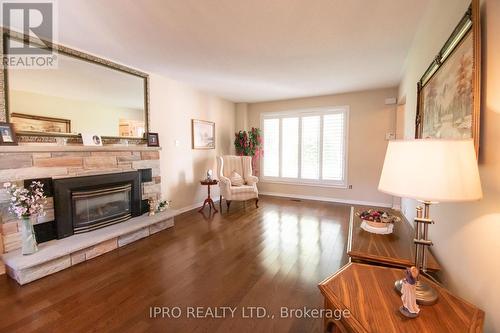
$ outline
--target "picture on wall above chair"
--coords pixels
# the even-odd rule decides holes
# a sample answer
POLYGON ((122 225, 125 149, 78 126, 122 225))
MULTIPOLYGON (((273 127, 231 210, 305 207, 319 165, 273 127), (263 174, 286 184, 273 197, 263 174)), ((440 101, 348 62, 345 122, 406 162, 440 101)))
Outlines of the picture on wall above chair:
POLYGON ((213 122, 200 120, 192 119, 192 149, 215 149, 215 123, 213 122))

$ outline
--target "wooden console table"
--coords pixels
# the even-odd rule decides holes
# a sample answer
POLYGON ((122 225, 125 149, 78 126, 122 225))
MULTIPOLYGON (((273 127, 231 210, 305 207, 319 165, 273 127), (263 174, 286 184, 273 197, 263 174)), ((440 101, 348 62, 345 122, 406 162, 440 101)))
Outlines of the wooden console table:
MULTIPOLYGON (((414 230, 401 213, 392 209, 375 207, 365 207, 357 206, 351 208, 351 212, 349 228, 349 234, 347 252, 352 261, 374 263, 394 267, 406 268, 414 265, 414 259, 415 247, 413 242, 414 236, 414 230), (392 234, 384 235, 370 233, 360 228, 362 220, 356 216, 356 212, 360 212, 370 208, 384 210, 401 218, 401 222, 395 223, 392 234)), ((427 250, 427 267, 429 271, 439 271, 440 267, 432 253, 427 250)))
POLYGON ((421 311, 418 317, 414 319, 409 319, 400 314, 398 309, 402 304, 401 298, 394 289, 394 281, 404 277, 404 270, 396 268, 385 267, 355 263, 349 263, 331 277, 320 283, 319 287, 325 299, 325 308, 334 311, 347 311, 349 315, 338 320, 325 318, 325 332, 356 332, 375 333, 400 332, 411 333, 460 332, 477 333, 482 332, 484 317, 484 312, 473 305, 453 295, 442 287, 423 277, 420 277, 435 287, 439 295, 438 303, 430 306, 420 306, 421 311))

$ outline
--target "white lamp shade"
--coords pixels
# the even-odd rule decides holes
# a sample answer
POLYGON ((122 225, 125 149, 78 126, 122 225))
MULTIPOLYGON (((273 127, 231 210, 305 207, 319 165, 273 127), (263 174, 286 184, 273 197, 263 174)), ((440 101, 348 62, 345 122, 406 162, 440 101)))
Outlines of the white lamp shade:
POLYGON ((482 199, 482 192, 476 156, 472 140, 424 140, 389 141, 378 189, 383 192, 396 196, 428 201, 447 202, 469 201, 482 199))

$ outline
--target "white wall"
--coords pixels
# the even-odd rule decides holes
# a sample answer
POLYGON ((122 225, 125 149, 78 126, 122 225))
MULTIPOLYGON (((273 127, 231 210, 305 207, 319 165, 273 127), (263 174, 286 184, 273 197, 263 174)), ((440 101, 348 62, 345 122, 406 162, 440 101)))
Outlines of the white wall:
MULTIPOLYGON (((479 161, 484 197, 480 202, 453 204, 440 204, 432 207, 431 215, 437 222, 431 229, 431 238, 434 242, 433 250, 444 269, 444 279, 447 286, 460 296, 482 308, 486 313, 485 332, 500 332, 500 266, 497 259, 500 254, 500 158, 498 147, 500 142, 500 42, 498 35, 500 31, 500 0, 484 0, 482 6, 483 76, 481 130, 481 144, 479 161)), ((436 0, 431 2, 429 9, 423 20, 408 57, 403 79, 399 91, 400 97, 406 97, 405 134, 407 138, 413 138, 416 101, 416 83, 436 54, 442 46, 468 7, 470 0, 436 0)), ((403 199, 402 204, 408 218, 413 220, 415 204, 413 200, 403 199)))
POLYGON ((236 124, 236 131, 244 130, 248 130, 248 104, 246 103, 237 103, 235 107, 236 113, 235 126, 236 124))
POLYGON ((349 126, 348 159, 348 184, 352 184, 352 189, 347 189, 298 185, 289 185, 268 183, 260 181, 258 191, 291 195, 312 196, 334 201, 359 202, 361 201, 378 205, 392 205, 392 198, 378 191, 378 183, 387 145, 385 134, 389 131, 394 131, 396 106, 385 106, 385 99, 389 97, 397 97, 397 88, 388 88, 375 90, 333 95, 248 104, 247 110, 248 122, 248 127, 261 127, 260 118, 262 113, 323 106, 341 106, 350 105, 349 126))
MULTIPOLYGON (((235 128, 235 104, 225 100, 196 90, 187 85, 153 74, 150 78, 151 88, 150 95, 151 117, 151 131, 159 133, 160 144, 162 148, 161 157, 162 193, 164 199, 173 200, 173 206, 178 209, 193 208, 205 199, 207 194, 207 187, 200 185, 199 180, 203 178, 207 169, 213 169, 216 173, 216 155, 235 153, 232 144, 235 128), (191 119, 198 119, 216 122, 216 150, 193 150, 191 140, 191 119)), ((218 198, 219 192, 218 187, 214 186, 211 196, 218 198)))

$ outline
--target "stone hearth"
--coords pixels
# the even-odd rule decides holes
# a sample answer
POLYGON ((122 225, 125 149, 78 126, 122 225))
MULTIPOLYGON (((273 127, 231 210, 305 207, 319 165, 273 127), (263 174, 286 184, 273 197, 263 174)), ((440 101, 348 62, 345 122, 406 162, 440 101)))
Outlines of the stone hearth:
POLYGON ((131 219, 127 221, 89 232, 68 237, 63 239, 50 241, 39 245, 39 251, 31 255, 22 255, 20 249, 3 255, 3 259, 7 269, 7 273, 20 284, 22 285, 52 274, 121 247, 165 229, 174 226, 174 217, 177 213, 173 210, 168 210, 152 216, 145 215, 131 219))

